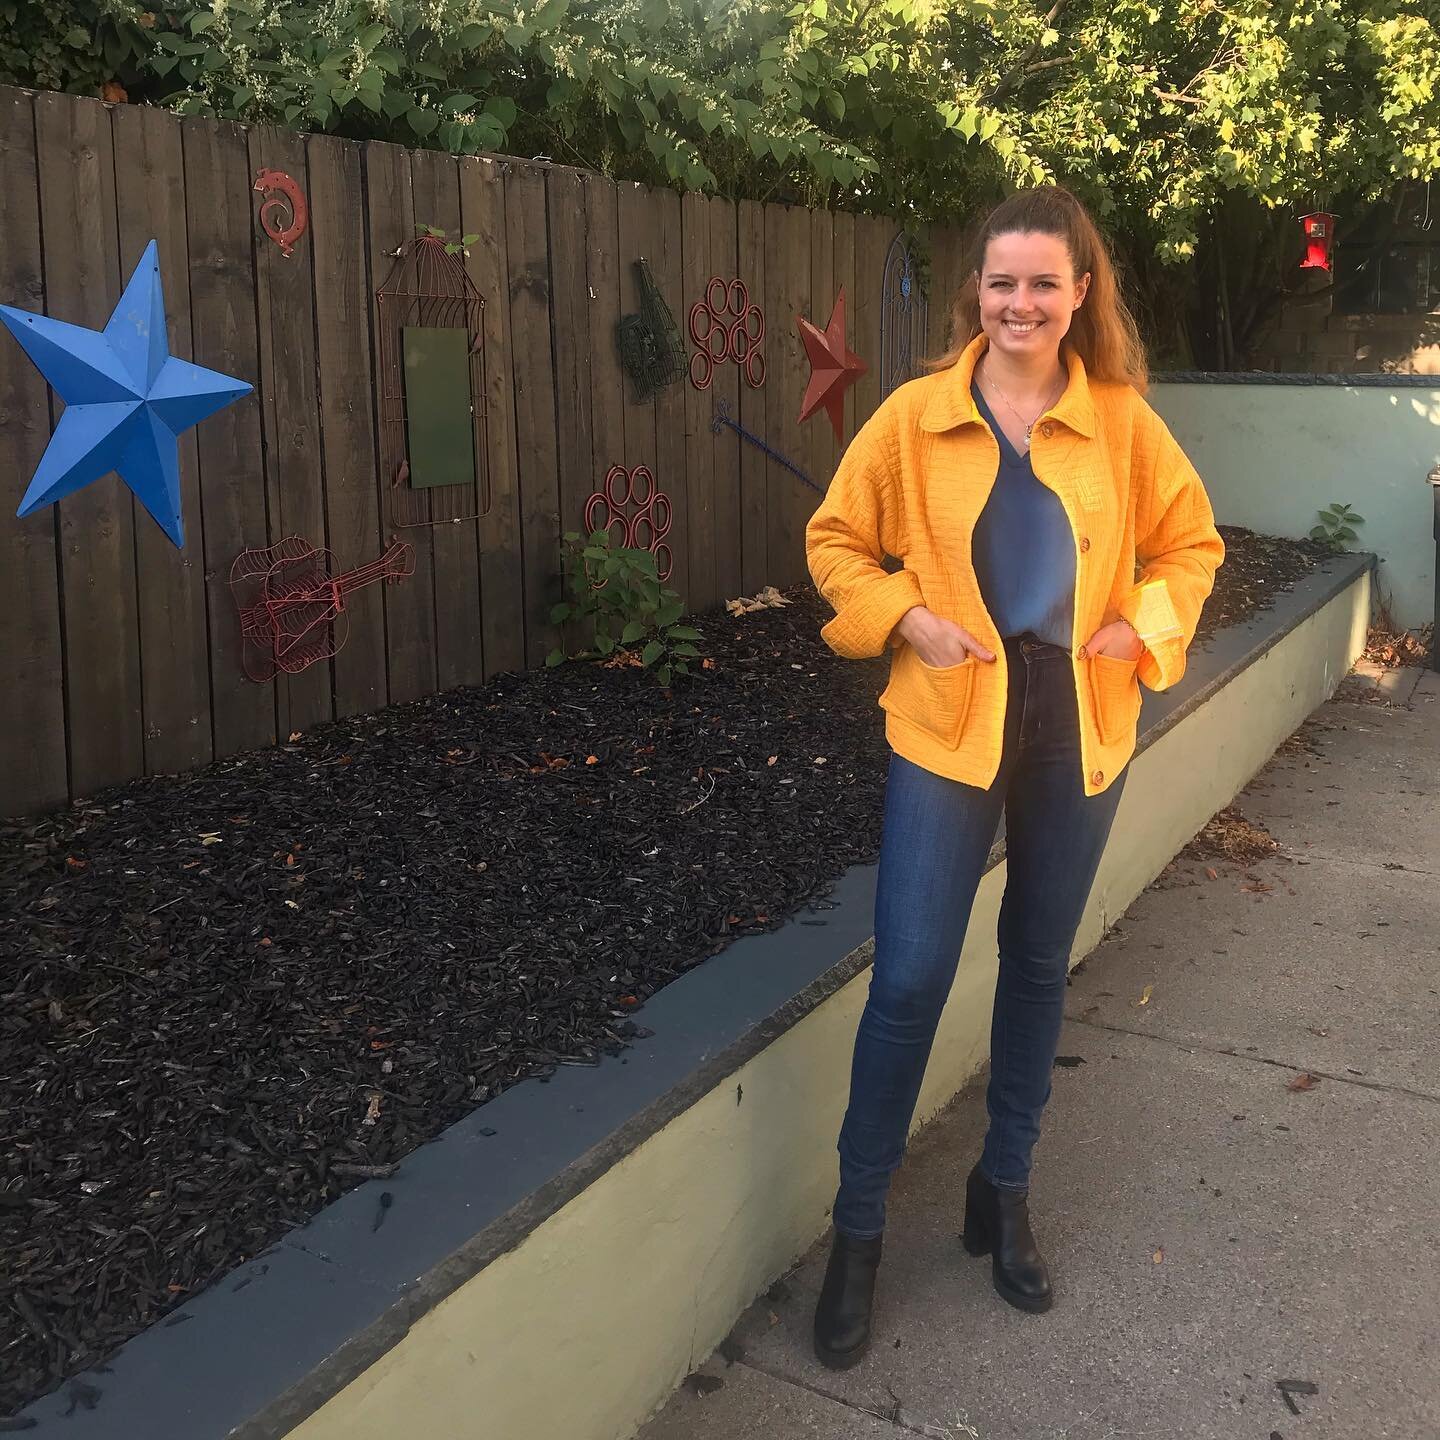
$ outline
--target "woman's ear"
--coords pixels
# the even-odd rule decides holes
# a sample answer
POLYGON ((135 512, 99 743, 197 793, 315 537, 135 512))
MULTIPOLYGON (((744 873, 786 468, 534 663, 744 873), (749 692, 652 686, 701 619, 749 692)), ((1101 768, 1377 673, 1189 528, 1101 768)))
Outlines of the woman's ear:
POLYGON ((1091 275, 1088 271, 1077 283, 1077 298, 1073 308, 1077 310, 1081 307, 1088 293, 1091 281, 1091 275))

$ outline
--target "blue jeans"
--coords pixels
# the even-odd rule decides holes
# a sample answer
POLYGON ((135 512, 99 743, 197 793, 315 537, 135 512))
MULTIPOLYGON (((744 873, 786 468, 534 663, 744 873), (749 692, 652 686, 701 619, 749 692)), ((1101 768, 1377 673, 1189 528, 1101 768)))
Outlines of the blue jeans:
POLYGON ((1006 640, 1009 686, 1001 765, 993 785, 984 790, 937 776, 895 755, 888 774, 877 892, 873 973, 855 1044, 849 1104, 839 1138, 840 1184, 833 1210, 834 1228, 855 1237, 882 1234, 890 1179, 901 1160, 939 1018, 951 988, 975 895, 1004 807, 1008 875, 998 923, 999 971, 992 1018, 987 1135, 980 1160, 982 1173, 996 1186, 1025 1191, 1060 1032, 1070 951, 1120 797, 1124 774, 1097 796, 1084 795, 1077 698, 1070 656, 1062 649, 1020 637, 1006 640))

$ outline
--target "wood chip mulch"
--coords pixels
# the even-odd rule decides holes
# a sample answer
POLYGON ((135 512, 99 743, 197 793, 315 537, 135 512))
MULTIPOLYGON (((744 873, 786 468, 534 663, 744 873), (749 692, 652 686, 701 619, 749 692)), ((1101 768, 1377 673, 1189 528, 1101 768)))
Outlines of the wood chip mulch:
MULTIPOLYGON (((520 675, 316 729, 289 745, 217 763, 195 774, 138 781, 50 816, 0 826, 0 1255, 0 1416, 12 1415, 313 1215, 328 1202, 519 1080, 623 1054, 648 995, 735 940, 817 905, 845 869, 876 857, 887 752, 877 698, 885 662, 841 662, 816 637, 828 610, 804 590, 786 607, 699 619, 712 669, 668 694, 634 669, 578 664, 520 675)), ((1315 563, 1311 548, 1235 532, 1201 634, 1244 619, 1315 563)))

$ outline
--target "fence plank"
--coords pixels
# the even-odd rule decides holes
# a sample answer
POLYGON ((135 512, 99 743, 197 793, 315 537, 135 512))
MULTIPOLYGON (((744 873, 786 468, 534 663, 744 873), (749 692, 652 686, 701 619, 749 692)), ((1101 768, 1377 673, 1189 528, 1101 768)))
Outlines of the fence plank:
POLYGON ((466 262, 470 274, 485 301, 486 426, 488 438, 488 509, 480 524, 480 572, 484 670, 487 677, 524 668, 524 597, 518 469, 510 333, 508 255, 505 196, 500 162, 466 158, 461 161, 462 217, 466 232, 479 235, 466 262))
MULTIPOLYGON (((58 503, 72 786, 77 797, 144 773, 143 723, 132 494, 113 474, 86 486, 58 503)), ((109 112, 99 101, 46 93, 34 99, 48 306, 55 318, 98 329, 104 326, 139 255, 129 256, 123 277, 118 258, 112 140, 109 112)))
MULTIPOLYGON (((685 391, 678 385, 664 388, 654 399, 656 442, 656 481, 672 500, 672 526, 667 542, 673 549, 675 572, 669 583, 693 609, 690 535, 693 524, 703 523, 704 517, 693 515, 686 466, 685 424, 686 410, 685 391)), ((657 239, 652 264, 657 282, 671 311, 678 314, 688 306, 682 290, 682 232, 680 198, 674 191, 662 190, 654 194, 657 239)))
MULTIPOLYGON (((210 642, 209 669, 215 755, 224 756, 273 743, 276 732, 276 699, 273 687, 249 682, 243 671, 239 625, 229 583, 231 567, 240 550, 268 545, 259 394, 255 390, 202 423, 196 430, 203 532, 205 583, 210 642)), ((255 384, 259 379, 252 257, 253 197, 245 130, 233 123, 186 119, 181 129, 186 174, 206 177, 207 185, 193 188, 187 197, 191 327, 197 362, 255 384)))
MULTIPOLYGON (((349 569, 375 558, 382 548, 377 489, 369 294, 360 152, 356 145, 313 134, 307 141, 310 229, 303 241, 324 259, 314 270, 316 347, 328 542, 340 569, 349 569)), ((388 701, 383 587, 366 586, 347 597, 348 639, 333 661, 336 715, 345 716, 377 709, 388 701)))
POLYGON ((928 298, 933 357, 943 352, 950 344, 951 314, 953 302, 963 283, 964 253, 964 235, 955 227, 932 228, 934 254, 928 298))
POLYGON ((550 303, 550 269, 543 171, 532 165, 511 163, 505 177, 507 235, 509 255, 509 299, 519 464, 525 615, 525 655, 531 666, 543 663, 549 650, 560 642, 558 629, 549 621, 549 610, 560 594, 558 459, 550 303))
MULTIPOLYGON (((714 499, 713 518, 717 597, 721 599, 738 597, 742 592, 742 506, 739 440, 727 427, 718 434, 706 435, 714 499)), ((710 254, 710 271, 728 283, 739 275, 737 244, 737 213, 733 203, 716 197, 707 202, 710 254)), ((712 423, 715 406, 724 401, 732 418, 739 419, 739 395, 743 382, 740 367, 729 363, 715 371, 709 396, 704 399, 702 412, 707 431, 712 423)))
MULTIPOLYGON (((802 469, 810 468, 809 439, 798 418, 810 370, 795 319, 810 310, 810 213, 798 207, 766 205, 766 267, 767 333, 771 340, 766 387, 767 443, 802 469)), ((798 477, 772 461, 767 468, 768 566, 771 582, 783 588, 796 584, 804 577, 803 534, 807 500, 797 497, 796 491, 810 492, 798 477)))
MULTIPOLYGON (((137 513, 135 534, 145 763, 146 773, 182 772, 206 764, 213 756, 204 580, 203 518, 200 505, 196 429, 179 437, 180 483, 187 546, 180 552, 143 511, 137 513)), ((171 354, 192 359, 188 245, 185 223, 186 190, 179 119, 169 112, 146 106, 118 106, 112 115, 121 268, 140 256, 151 238, 157 239, 171 354)))
MULTIPOLYGON (((678 392, 684 405, 686 491, 681 503, 687 505, 690 590, 690 610, 700 612, 714 608, 719 602, 717 554, 718 545, 713 458, 714 446, 709 426, 716 383, 735 366, 728 364, 716 368, 710 392, 696 390, 687 380, 678 392)), ((682 281, 677 299, 683 312, 696 298, 702 297, 709 276, 720 273, 711 260, 708 201, 696 192, 687 193, 681 200, 682 249, 682 281)))
POLYGON ((870 369, 859 378, 854 389, 857 430, 874 413, 881 400, 883 273, 890 222, 869 216, 857 216, 855 229, 856 350, 870 362, 870 369))
POLYGON ((592 490, 594 460, 592 356, 597 349, 613 343, 613 336, 591 335, 588 222, 585 187, 580 171, 556 166, 546 176, 554 334, 560 533, 582 531, 585 503, 592 490))
MULTIPOLYGON (((394 703, 409 701, 434 692, 438 687, 436 663, 433 538, 429 527, 419 526, 395 532, 415 548, 415 574, 387 589, 384 596, 390 701, 394 703)), ((410 154, 399 147, 372 141, 364 146, 363 159, 366 183, 369 272, 372 295, 391 280, 397 250, 415 237, 415 216, 411 191, 410 154)), ((379 473, 378 480, 382 533, 394 531, 390 492, 395 478, 394 473, 379 473)), ((381 364, 379 303, 372 297, 376 342, 376 391, 379 398, 386 386, 399 383, 400 377, 384 375, 381 364)), ((381 463, 389 467, 387 441, 383 436, 379 445, 381 463)))
MULTIPOLYGON (((50 429, 46 382, 22 350, 7 336, 0 340, 0 467, 7 484, 4 529, 0 539, 0 657, 5 658, 6 678, 0 689, 0 817, 63 805, 68 794, 62 651, 54 508, 48 507, 22 520, 10 517, 47 446, 50 429)), ((0 194, 5 196, 5 242, 0 247, 0 291, 10 303, 37 313, 45 312, 34 115, 28 94, 0 87, 0 194)))
MULTIPOLYGON (((260 227, 255 203, 255 266, 262 422, 265 435, 265 470, 272 544, 294 534, 319 547, 326 544, 325 516, 313 305, 314 246, 301 243, 288 258, 260 227)), ((275 677, 282 733, 301 732, 333 717, 333 683, 330 661, 316 662, 297 674, 275 677)), ((256 126, 249 131, 249 156, 252 175, 265 168, 283 171, 308 191, 304 138, 297 133, 269 126, 256 126)))
MULTIPOLYGON (((840 288, 834 277, 834 220, 828 210, 809 211, 809 244, 810 304, 805 314, 822 331, 828 325, 840 288)), ((833 427, 828 413, 821 409, 806 421, 803 428, 808 442, 808 471, 817 486, 827 487, 835 467, 837 446, 833 427)), ((801 531, 816 507, 819 497, 815 491, 801 485, 794 498, 800 502, 801 531)), ((810 365, 801 343, 803 381, 808 385, 810 365)), ((847 292, 846 341, 853 335, 849 314, 849 296, 847 292)))
MULTIPOLYGON (((745 430, 763 437, 766 431, 767 394, 774 379, 776 318, 768 305, 765 207, 757 202, 742 199, 738 206, 738 276, 746 286, 752 303, 760 304, 765 322, 765 340, 762 348, 767 378, 761 387, 753 388, 741 377, 738 382, 738 418, 745 430)), ((740 479, 742 592, 752 596, 770 581, 767 460, 757 447, 731 434, 740 479)))
MULTIPOLYGON (((479 685, 484 679, 483 644, 480 597, 478 523, 473 518, 451 524, 435 523, 432 528, 437 687, 442 690, 461 685, 479 685)), ((458 240, 463 233, 458 164, 454 158, 434 150, 414 152, 411 157, 411 186, 417 225, 433 225, 458 240)), ((474 483, 464 488, 447 488, 443 493, 451 516, 473 516, 480 508, 478 487, 474 483)), ((446 517, 432 507, 431 518, 438 522, 446 517)), ((442 495, 431 494, 432 506, 442 503, 442 495)), ((464 324, 459 314, 449 323, 464 324)))
MULTIPOLYGON (((585 175, 584 184, 587 214, 586 274, 591 300, 590 333, 593 355, 590 369, 591 393, 591 461, 585 498, 599 489, 611 465, 630 463, 626 460, 626 412, 631 403, 629 382, 620 363, 617 329, 622 310, 622 287, 627 295, 633 293, 634 262, 620 250, 617 186, 603 175, 585 175), (623 275, 630 279, 622 286, 623 275)), ((581 513, 564 517, 567 529, 584 532, 583 500, 581 513)))
MULTIPOLYGON (((635 262, 643 258, 649 260, 655 280, 664 289, 659 250, 659 226, 654 194, 644 186, 622 181, 618 187, 618 249, 622 313, 633 313, 640 309, 640 295, 635 262)), ((648 465, 658 486, 672 501, 672 513, 685 503, 683 495, 677 498, 668 478, 657 467, 656 401, 635 403, 628 392, 623 414, 624 452, 620 459, 627 468, 648 465)), ((684 573, 685 558, 675 547, 676 532, 673 528, 665 543, 671 547, 674 569, 667 583, 673 586, 684 573)), ((675 294, 666 292, 666 298, 677 318, 681 313, 675 294)))
MULTIPOLYGON (((855 281, 855 216, 847 212, 835 212, 834 219, 833 279, 837 293, 843 286, 847 299, 847 328, 851 347, 869 369, 878 365, 878 354, 861 348, 857 309, 858 298, 855 281)), ((835 464, 855 433, 855 384, 846 389, 841 439, 835 450, 835 464)), ((818 483, 828 486, 830 475, 816 478, 818 483)), ((812 503, 819 503, 817 495, 812 503)))

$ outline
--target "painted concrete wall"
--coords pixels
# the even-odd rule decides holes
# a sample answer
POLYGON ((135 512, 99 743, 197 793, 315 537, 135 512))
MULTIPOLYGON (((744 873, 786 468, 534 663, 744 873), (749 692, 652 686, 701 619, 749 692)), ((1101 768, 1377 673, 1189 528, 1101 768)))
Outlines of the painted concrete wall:
POLYGON ((1337 501, 1348 503, 1367 519, 1355 547, 1376 552, 1381 559, 1377 599, 1392 598, 1392 612, 1401 626, 1412 627, 1433 619, 1435 544, 1432 534, 1433 507, 1426 475, 1440 460, 1440 388, 1156 383, 1149 397, 1203 477, 1219 522, 1284 536, 1303 537, 1316 522, 1318 509, 1337 501))
MULTIPOLYGON (((524 1240, 419 1319, 399 1345, 291 1432, 288 1440, 390 1440, 397 1435, 452 1440, 627 1440, 728 1332, 738 1314, 824 1232, 837 1181, 836 1137, 843 1117, 854 1037, 871 977, 867 968, 601 1177, 524 1240)), ((1370 610, 1368 571, 1137 757, 1071 959, 1080 959, 1180 847, 1264 765, 1282 739, 1331 694, 1363 646, 1370 610)), ((986 1060, 996 963, 994 934, 1006 871, 1001 863, 984 877, 917 1108, 915 1127, 925 1124, 975 1076, 986 1060)))

